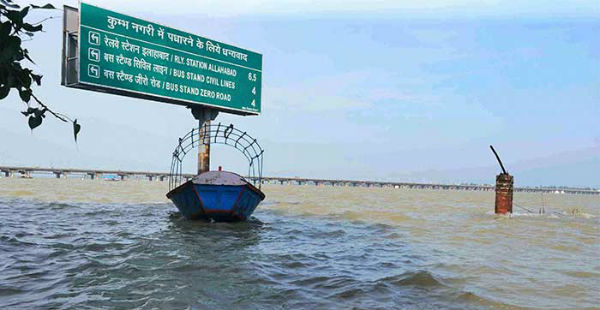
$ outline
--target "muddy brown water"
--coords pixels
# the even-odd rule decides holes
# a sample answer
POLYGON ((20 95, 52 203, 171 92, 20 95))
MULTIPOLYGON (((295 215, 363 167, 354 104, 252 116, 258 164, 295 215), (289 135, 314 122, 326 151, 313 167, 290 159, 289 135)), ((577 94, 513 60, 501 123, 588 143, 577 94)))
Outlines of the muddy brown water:
POLYGON ((600 302, 600 196, 555 194, 515 193, 515 203, 537 212, 543 206, 546 214, 533 214, 518 208, 512 217, 493 215, 494 192, 446 191, 316 186, 268 185, 262 187, 267 197, 248 222, 232 224, 193 222, 183 219, 165 197, 167 182, 134 181, 115 182, 69 179, 14 179, 0 178, 0 308, 7 309, 153 309, 456 309, 598 309, 600 302))

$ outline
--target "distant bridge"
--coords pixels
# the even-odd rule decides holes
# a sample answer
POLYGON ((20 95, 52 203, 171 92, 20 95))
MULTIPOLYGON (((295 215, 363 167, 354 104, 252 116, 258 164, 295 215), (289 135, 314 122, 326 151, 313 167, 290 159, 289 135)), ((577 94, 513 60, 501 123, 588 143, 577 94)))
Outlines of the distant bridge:
MULTIPOLYGON (((343 186, 360 187, 385 187, 392 188, 415 189, 444 190, 486 191, 495 191, 495 185, 459 184, 437 184, 421 183, 399 182, 373 181, 345 180, 314 179, 306 178, 274 177, 262 177, 263 183, 293 184, 298 185, 310 184, 317 185, 343 186)), ((600 190, 591 189, 540 187, 518 187, 513 189, 516 192, 530 192, 553 193, 576 194, 581 194, 600 195, 600 190)))
MULTIPOLYGON (((131 177, 140 176, 148 178, 150 181, 157 180, 163 181, 167 179, 169 175, 168 173, 155 172, 135 171, 113 170, 84 169, 70 168, 50 168, 28 167, 20 167, 0 166, 0 172, 6 177, 13 177, 17 175, 24 177, 32 177, 32 174, 54 174, 58 178, 65 178, 69 175, 80 175, 94 179, 95 179, 104 175, 113 175, 118 177, 122 180, 124 180, 131 177)), ((184 176, 190 178, 194 176, 192 174, 184 176)))
MULTIPOLYGON (((396 182, 353 180, 314 179, 310 178, 284 177, 262 177, 262 184, 271 183, 285 185, 321 185, 336 186, 359 187, 380 187, 410 189, 451 190, 478 191, 494 191, 495 187, 491 185, 461 184, 435 184, 403 182, 396 182)), ((17 176, 26 177, 32 177, 33 174, 53 174, 58 178, 65 178, 69 175, 77 175, 92 179, 96 179, 105 175, 113 175, 123 180, 133 177, 141 177, 146 178, 151 181, 163 181, 168 180, 169 174, 162 172, 138 171, 110 170, 65 168, 14 167, 11 166, 0 166, 0 171, 4 177, 13 177, 17 176)), ((557 193, 572 194, 577 194, 600 195, 600 190, 596 189, 590 189, 570 188, 562 187, 558 188, 552 187, 517 187, 513 191, 520 192, 557 193)), ((190 179, 195 176, 194 174, 183 174, 183 178, 190 179)))

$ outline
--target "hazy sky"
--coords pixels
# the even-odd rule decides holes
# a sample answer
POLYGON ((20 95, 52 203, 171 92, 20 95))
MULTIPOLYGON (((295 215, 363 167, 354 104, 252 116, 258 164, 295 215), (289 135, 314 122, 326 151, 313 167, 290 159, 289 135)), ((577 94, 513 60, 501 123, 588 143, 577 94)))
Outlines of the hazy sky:
MULTIPOLYGON (((220 113, 217 122, 233 123, 257 137, 265 149, 265 175, 433 182, 492 182, 499 169, 487 145, 494 144, 517 185, 564 185, 600 187, 600 3, 594 1, 313 1, 88 1, 93 4, 263 53, 263 80, 262 115, 244 117, 220 113)), ((77 145, 72 140, 71 126, 47 117, 42 127, 31 132, 19 111, 24 107, 15 94, 0 103, 0 165, 21 165, 167 171, 177 138, 197 124, 184 107, 60 87, 61 17, 44 23, 46 32, 26 44, 38 65, 32 67, 45 77, 37 92, 53 108, 78 119, 83 126, 77 145)), ((213 168, 221 164, 227 170, 245 173, 243 157, 226 147, 215 147, 212 158, 213 168)), ((31 15, 32 22, 49 13, 31 15)), ((194 157, 185 168, 195 170, 194 157)), ((49 15, 62 15, 61 11, 50 11, 49 15)), ((77 7, 76 0, 65 3, 77 7)))

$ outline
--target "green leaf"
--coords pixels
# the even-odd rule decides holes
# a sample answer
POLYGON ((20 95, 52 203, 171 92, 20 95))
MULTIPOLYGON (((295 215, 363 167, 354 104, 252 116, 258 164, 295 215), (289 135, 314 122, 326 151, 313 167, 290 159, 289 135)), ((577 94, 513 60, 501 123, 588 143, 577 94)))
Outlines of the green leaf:
POLYGON ((30 101, 32 92, 31 89, 26 89, 24 90, 19 90, 19 95, 20 97, 23 101, 28 103, 30 101))
POLYGON ((13 55, 14 59, 15 60, 20 62, 21 61, 24 59, 24 54, 22 50, 20 49, 18 49, 16 53, 13 55))
POLYGON ((18 53, 21 47, 22 40, 17 36, 12 35, 8 37, 5 42, 2 42, 4 46, 5 47, 1 50, 3 54, 7 54, 7 56, 12 56, 18 53))
POLYGON ((28 120, 28 124, 31 130, 41 125, 43 120, 41 116, 37 116, 33 115, 35 116, 30 116, 28 120))
POLYGON ((77 142, 77 138, 78 134, 79 133, 81 129, 81 125, 77 123, 77 119, 76 118, 73 122, 73 129, 75 142, 77 142))
POLYGON ((8 95, 10 91, 10 87, 6 85, 4 86, 0 86, 0 100, 6 98, 8 95))
POLYGON ((21 28, 23 23, 23 18, 20 11, 14 11, 10 10, 6 12, 5 16, 10 20, 13 22, 13 26, 16 28, 21 28))
POLYGON ((31 86, 32 79, 30 75, 30 71, 26 69, 25 69, 18 73, 20 74, 19 79, 20 85, 24 88, 29 89, 31 86))
POLYGON ((34 26, 28 23, 24 23, 22 28, 27 31, 32 32, 37 32, 42 30, 43 28, 42 24, 40 24, 36 26, 34 26))
POLYGON ((38 109, 34 109, 34 115, 37 117, 45 117, 45 112, 48 110, 45 108, 42 110, 38 109))
POLYGON ((32 8, 37 9, 55 9, 55 7, 49 3, 43 6, 31 5, 30 5, 32 8))
POLYGON ((13 75, 11 74, 9 74, 6 78, 6 82, 5 86, 6 85, 10 88, 15 86, 15 79, 13 75))
POLYGON ((9 21, 1 23, 0 24, 0 38, 2 38, 2 40, 5 40, 10 34, 12 27, 9 21))
MULTIPOLYGON (((29 53, 27 49, 24 49, 23 52, 23 56, 27 59, 32 63, 35 64, 35 62, 30 58, 29 53)), ((38 84, 39 86, 39 83, 38 84)))
POLYGON ((37 75, 32 73, 30 74, 32 78, 36 83, 39 87, 41 84, 41 80, 43 76, 41 75, 37 75))
POLYGON ((12 3, 12 1, 8 0, 0 0, 0 2, 1 2, 8 7, 16 9, 20 8, 20 6, 16 4, 12 3))
POLYGON ((21 18, 22 19, 27 15, 29 11, 29 7, 27 7, 23 8, 20 12, 21 18))
POLYGON ((27 111, 23 111, 21 112, 24 116, 28 116, 32 114, 35 114, 37 110, 38 112, 39 110, 40 109, 29 107, 28 107, 27 111))
MULTIPOLYGON (((22 57, 21 44, 21 39, 17 36, 9 36, 9 37, 0 41, 0 63, 4 64, 13 61, 18 60, 19 57, 22 57)), ((15 66, 14 62, 11 66, 15 66)))

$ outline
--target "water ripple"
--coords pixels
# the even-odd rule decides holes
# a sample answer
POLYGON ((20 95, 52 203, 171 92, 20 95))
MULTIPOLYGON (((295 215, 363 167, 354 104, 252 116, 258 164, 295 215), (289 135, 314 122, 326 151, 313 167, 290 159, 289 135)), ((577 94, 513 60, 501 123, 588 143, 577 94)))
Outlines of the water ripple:
POLYGON ((600 302, 592 292, 600 288, 600 267, 594 259, 599 250, 597 232, 599 218, 581 212, 559 218, 536 216, 497 217, 479 211, 471 198, 462 204, 456 201, 433 211, 413 206, 420 203, 425 206, 432 204, 426 196, 413 197, 413 202, 393 212, 377 204, 390 205, 389 201, 367 196, 354 204, 354 209, 343 210, 353 202, 326 201, 320 205, 310 201, 311 197, 287 192, 288 196, 266 201, 249 222, 233 224, 186 221, 169 203, 48 202, 21 198, 31 194, 20 193, 20 198, 0 198, 0 308, 22 309, 31 308, 79 309, 83 308, 146 309, 162 308, 193 309, 215 308, 238 309, 299 309, 308 308, 331 309, 430 309, 525 309, 533 304, 534 308, 591 308, 600 302), (498 231, 508 232, 521 238, 496 238, 498 231), (581 262, 595 267, 583 268, 573 260, 573 256, 581 262), (540 254, 527 248, 542 249, 540 254))

